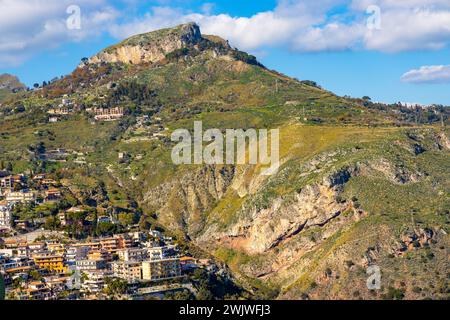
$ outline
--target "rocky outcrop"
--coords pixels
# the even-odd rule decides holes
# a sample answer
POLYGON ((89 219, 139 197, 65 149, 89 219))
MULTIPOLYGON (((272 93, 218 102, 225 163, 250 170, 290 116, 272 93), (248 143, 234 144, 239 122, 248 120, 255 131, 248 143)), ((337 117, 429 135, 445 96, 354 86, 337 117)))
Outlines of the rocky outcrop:
POLYGON ((154 208, 158 208, 158 218, 163 225, 167 226, 173 230, 183 230, 189 238, 194 236, 204 228, 205 222, 205 212, 211 209, 216 202, 223 197, 234 177, 234 167, 230 166, 217 167, 213 166, 205 166, 194 172, 190 171, 180 176, 176 179, 165 182, 157 187, 146 192, 143 196, 142 203, 147 207, 154 208))
POLYGON ((352 176, 357 174, 357 169, 348 167, 330 174, 319 183, 305 186, 290 199, 276 198, 268 208, 258 209, 254 208, 225 232, 220 232, 213 225, 197 240, 203 244, 211 243, 213 238, 215 243, 233 238, 232 245, 251 254, 260 254, 266 252, 293 237, 304 229, 316 226, 323 226, 351 207, 351 203, 337 199, 343 186, 352 176))
POLYGON ((7 74, 1 74, 0 77, 0 89, 5 89, 12 92, 15 92, 26 89, 26 86, 22 83, 20 81, 18 77, 13 75, 7 74))
POLYGON ((199 27, 194 23, 190 23, 171 29, 166 29, 141 35, 138 35, 128 39, 118 45, 105 49, 90 59, 88 63, 95 64, 103 62, 110 63, 121 62, 127 64, 154 63, 160 61, 165 58, 168 53, 196 44, 202 39, 201 33, 199 27))
POLYGON ((364 165, 364 170, 373 171, 371 172, 377 171, 385 176, 389 180, 393 183, 398 184, 405 184, 418 182, 425 174, 417 170, 413 170, 404 166, 394 165, 389 161, 385 159, 379 159, 371 161, 366 165, 364 165))
POLYGON ((450 150, 450 140, 445 132, 442 132, 438 134, 437 139, 437 147, 442 150, 442 149, 449 150, 450 150))

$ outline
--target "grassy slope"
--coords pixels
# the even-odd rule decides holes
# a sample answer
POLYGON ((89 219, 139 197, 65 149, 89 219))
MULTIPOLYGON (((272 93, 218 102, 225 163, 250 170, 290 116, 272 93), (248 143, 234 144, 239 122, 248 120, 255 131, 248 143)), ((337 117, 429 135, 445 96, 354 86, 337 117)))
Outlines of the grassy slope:
MULTIPOLYGON (((285 298, 299 298, 306 293, 311 297, 334 298, 384 298, 389 287, 400 288, 411 298, 442 297, 446 278, 446 254, 444 248, 448 247, 448 236, 439 236, 438 241, 427 248, 410 252, 404 257, 391 257, 384 247, 377 263, 383 270, 383 290, 375 294, 369 292, 365 287, 366 273, 359 267, 350 271, 345 268, 344 259, 358 264, 367 249, 379 245, 392 246, 406 229, 435 228, 449 232, 447 215, 450 209, 449 194, 448 152, 430 151, 414 156, 395 146, 393 141, 408 141, 403 128, 372 129, 353 127, 346 128, 289 126, 285 137, 284 155, 289 155, 291 160, 284 165, 284 170, 287 174, 273 179, 267 184, 251 199, 241 199, 232 193, 223 198, 210 215, 210 223, 220 223, 224 228, 237 219, 236 214, 245 201, 262 207, 276 197, 286 196, 305 185, 320 180, 323 174, 299 179, 301 163, 326 150, 347 149, 357 146, 362 149, 359 154, 337 159, 331 168, 337 168, 350 164, 380 158, 400 163, 407 168, 427 173, 426 177, 417 183, 401 185, 389 181, 383 176, 354 177, 346 184, 343 194, 344 199, 357 198, 361 206, 370 215, 364 220, 341 228, 330 238, 292 264, 269 281, 263 281, 270 287, 279 289, 285 298), (339 275, 339 279, 316 285, 327 268, 339 275)), ((249 256, 239 251, 221 248, 215 253, 239 274, 247 266, 274 260, 278 252, 282 252, 293 243, 287 243, 264 255, 249 256)), ((323 231, 319 227, 302 231, 292 242, 299 242, 306 238, 320 238, 323 231)), ((251 285, 261 285, 261 281, 250 279, 251 285)))

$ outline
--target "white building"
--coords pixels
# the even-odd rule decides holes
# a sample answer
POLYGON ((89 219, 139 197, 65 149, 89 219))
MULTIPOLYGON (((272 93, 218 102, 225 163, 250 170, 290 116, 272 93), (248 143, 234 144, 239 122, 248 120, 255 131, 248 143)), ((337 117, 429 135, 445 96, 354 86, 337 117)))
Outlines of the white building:
POLYGON ((66 257, 66 262, 70 265, 75 265, 76 261, 85 260, 86 260, 89 252, 90 248, 89 246, 72 246, 66 248, 65 259, 66 257))
POLYGON ((21 190, 23 191, 12 192, 12 191, 7 193, 6 196, 6 202, 11 203, 19 202, 22 203, 30 203, 35 201, 35 195, 33 192, 29 191, 25 191, 21 190))
POLYGON ((10 228, 11 224, 12 216, 12 206, 5 203, 6 202, 1 202, 0 205, 0 227, 10 228))
POLYGON ((143 261, 147 259, 148 255, 148 250, 144 248, 125 248, 127 249, 118 250, 117 253, 119 257, 120 260, 125 261, 143 261))
POLYGON ((149 259, 152 260, 158 260, 162 259, 166 257, 166 252, 167 248, 165 247, 148 247, 147 250, 149 259))
POLYGON ((81 286, 81 290, 85 292, 94 293, 102 291, 105 287, 105 283, 104 281, 105 277, 109 277, 112 276, 112 272, 104 270, 92 270, 90 271, 84 271, 82 272, 86 275, 86 279, 82 282, 81 286))
POLYGON ((115 277, 123 279, 128 282, 133 283, 142 280, 141 270, 142 272, 142 263, 138 261, 116 261, 111 263, 111 269, 115 277))

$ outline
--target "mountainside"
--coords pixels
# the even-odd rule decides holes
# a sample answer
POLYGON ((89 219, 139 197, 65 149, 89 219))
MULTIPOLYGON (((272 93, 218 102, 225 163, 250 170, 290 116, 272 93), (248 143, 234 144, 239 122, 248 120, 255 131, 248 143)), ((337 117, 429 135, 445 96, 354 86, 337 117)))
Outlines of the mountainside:
POLYGON ((317 299, 448 298, 449 199, 450 181, 448 107, 436 106, 426 109, 372 103, 369 98, 357 99, 337 96, 309 81, 300 81, 266 68, 253 56, 232 47, 220 37, 202 35, 198 26, 191 23, 177 27, 135 36, 83 60, 73 73, 25 95, 8 97, 0 108, 0 168, 11 162, 14 172, 49 172, 61 178, 82 203, 86 194, 97 195, 97 208, 108 198, 104 210, 142 208, 141 220, 165 229, 187 245, 197 248, 227 264, 239 284, 258 298, 317 299), (261 176, 259 165, 173 165, 170 156, 173 145, 169 135, 177 128, 193 129, 194 120, 203 122, 203 129, 280 128, 280 170, 273 176, 261 176), (381 290, 368 290, 366 268, 375 264, 381 268, 381 290), (60 148, 72 151, 64 162, 45 161, 41 149, 52 150, 60 148), (93 111, 97 107, 104 112, 114 107, 123 108, 123 115, 115 121, 101 121, 93 111))

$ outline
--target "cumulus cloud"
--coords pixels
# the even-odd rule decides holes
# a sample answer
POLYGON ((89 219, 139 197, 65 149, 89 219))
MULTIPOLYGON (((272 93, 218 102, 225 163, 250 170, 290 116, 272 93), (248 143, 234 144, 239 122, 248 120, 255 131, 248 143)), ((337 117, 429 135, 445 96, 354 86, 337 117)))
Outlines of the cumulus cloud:
POLYGON ((385 52, 398 52, 416 50, 437 50, 450 45, 450 0, 405 0, 401 1, 387 0, 318 0, 314 1, 296 0, 279 0, 277 6, 272 10, 258 13, 250 17, 237 17, 226 14, 212 14, 208 11, 193 14, 182 10, 169 7, 155 7, 148 13, 142 17, 116 25, 111 28, 113 34, 120 38, 128 36, 138 31, 145 32, 172 25, 189 21, 196 21, 201 26, 204 33, 217 34, 229 40, 234 45, 246 50, 254 50, 272 46, 284 46, 299 52, 335 51, 354 49, 371 50, 385 52), (368 19, 373 19, 366 10, 376 5, 380 11, 380 27, 375 29, 367 27, 368 19))
MULTIPOLYGON (((369 50, 385 52, 399 52, 415 50, 438 50, 450 46, 450 0, 317 0, 279 0, 273 9, 246 17, 234 16, 224 13, 215 15, 213 2, 207 2, 195 12, 182 6, 183 0, 156 0, 145 14, 136 15, 136 11, 118 10, 111 6, 108 0, 77 0, 76 4, 82 8, 82 30, 68 30, 65 25, 67 7, 72 4, 72 0, 0 0, 0 65, 7 63, 18 63, 38 51, 47 48, 51 48, 68 41, 77 41, 106 32, 119 39, 142 33, 191 21, 198 22, 204 34, 216 34, 230 41, 232 45, 244 50, 259 51, 272 47, 281 47, 298 52, 340 51, 347 50, 369 50), (380 28, 367 28, 368 19, 380 19, 380 28), (375 17, 365 11, 371 6, 379 7, 380 17, 375 17)), ((119 0, 123 4, 134 8, 139 0, 119 0)))
POLYGON ((37 52, 50 48, 54 48, 65 42, 80 41, 88 37, 97 35, 104 31, 106 25, 117 17, 118 13, 103 0, 77 0, 77 4, 81 9, 81 29, 69 29, 66 22, 70 15, 65 11, 74 1, 66 0, 0 0, 0 28, 1 32, 0 43, 0 65, 9 67, 19 64, 37 52))
POLYGON ((396 3, 389 1, 383 1, 380 3, 381 15, 381 29, 373 32, 367 32, 364 37, 365 45, 366 49, 387 52, 396 52, 416 50, 436 50, 444 48, 450 44, 450 1, 432 1, 409 0, 396 3), (409 2, 410 6, 403 6, 409 2))
POLYGON ((400 78, 403 82, 420 84, 423 83, 450 83, 450 65, 433 65, 431 66, 423 66, 418 69, 414 69, 407 72, 400 78))
MULTIPOLYGON (((282 46, 286 45, 292 48, 301 47, 301 39, 303 35, 311 37, 313 32, 312 26, 322 23, 326 20, 328 10, 334 6, 345 2, 345 0, 317 0, 313 2, 300 0, 280 0, 276 8, 270 11, 261 12, 249 17, 236 17, 228 14, 188 13, 180 9, 169 7, 154 7, 142 17, 111 26, 111 33, 118 38, 124 38, 137 33, 148 32, 160 28, 191 21, 197 22, 201 27, 203 33, 219 35, 228 40, 235 46, 245 50, 256 50, 268 46, 282 46)), ((333 29, 334 25, 330 25, 324 32, 333 29)))

